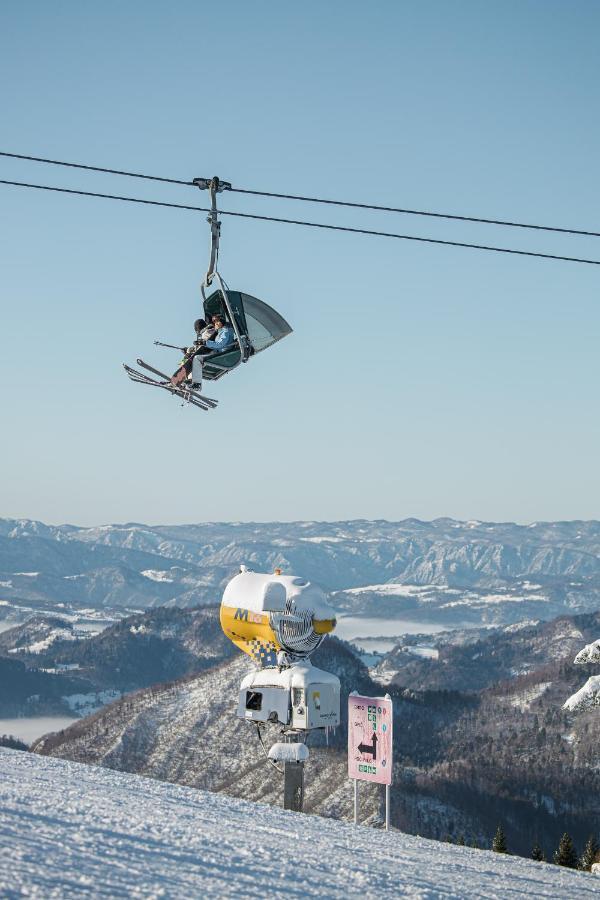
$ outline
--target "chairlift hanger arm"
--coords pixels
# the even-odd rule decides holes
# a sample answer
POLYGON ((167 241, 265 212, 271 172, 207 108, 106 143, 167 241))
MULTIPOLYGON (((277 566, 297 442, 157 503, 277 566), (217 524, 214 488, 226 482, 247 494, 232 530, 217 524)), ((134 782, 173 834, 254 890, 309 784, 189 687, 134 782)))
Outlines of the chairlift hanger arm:
POLYGON ((211 228, 211 242, 209 262, 208 268, 202 285, 209 287, 217 270, 217 267, 221 224, 218 217, 218 211, 216 201, 216 193, 232 188, 230 182, 222 182, 216 175, 211 179, 195 178, 192 183, 200 189, 206 189, 210 191, 211 207, 207 220, 211 228))
POLYGON ((204 303, 206 300, 206 290, 211 284, 216 275, 222 299, 240 351, 240 361, 246 362, 249 352, 245 336, 241 334, 234 312, 231 306, 228 294, 228 290, 218 270, 218 258, 221 224, 219 220, 216 198, 216 194, 225 190, 231 189, 231 184, 220 180, 217 175, 211 179, 201 178, 195 178, 192 183, 202 190, 210 190, 211 206, 207 220, 211 229, 211 239, 208 269, 201 285, 201 292, 204 303))

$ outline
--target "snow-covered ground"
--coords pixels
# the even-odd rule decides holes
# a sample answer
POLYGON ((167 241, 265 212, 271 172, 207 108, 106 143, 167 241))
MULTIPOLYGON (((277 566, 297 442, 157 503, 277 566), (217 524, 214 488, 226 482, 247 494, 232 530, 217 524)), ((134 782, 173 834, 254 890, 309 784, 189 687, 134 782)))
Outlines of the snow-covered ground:
POLYGON ((600 640, 597 640, 592 643, 585 646, 577 655, 574 660, 574 663, 578 665, 592 663, 600 663, 600 640))
POLYGON ((120 691, 110 689, 102 691, 92 692, 85 694, 76 694, 64 696, 63 698, 73 712, 82 717, 88 716, 99 710, 104 706, 120 698, 122 695, 120 691))
POLYGON ((598 896, 598 877, 531 861, 348 824, 294 813, 127 774, 36 755, 0 749, 0 897, 61 898, 103 897, 108 898, 272 897, 383 898, 387 897, 450 898, 589 897, 598 896))
POLYGON ((12 654, 23 653, 38 654, 48 649, 51 645, 57 641, 72 640, 77 640, 71 629, 65 628, 54 628, 41 640, 28 645, 18 646, 7 651, 12 654))
POLYGON ((576 712, 596 706, 600 706, 600 674, 589 678, 582 688, 565 701, 563 708, 572 712, 576 712))
POLYGON ((529 709, 532 703, 545 693, 552 684, 552 682, 542 682, 515 695, 510 701, 511 705, 525 711, 529 709))
POLYGON ((149 579, 158 582, 162 582, 171 583, 175 580, 170 576, 170 571, 158 570, 149 570, 141 571, 141 575, 149 579))

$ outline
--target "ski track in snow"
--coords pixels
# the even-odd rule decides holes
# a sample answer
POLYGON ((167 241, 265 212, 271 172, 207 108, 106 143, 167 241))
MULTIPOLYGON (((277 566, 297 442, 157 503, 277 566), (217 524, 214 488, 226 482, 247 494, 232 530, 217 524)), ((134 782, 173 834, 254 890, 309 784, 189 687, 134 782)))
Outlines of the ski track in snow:
POLYGON ((598 880, 593 876, 531 861, 408 836, 285 811, 133 775, 0 748, 0 898, 111 898, 282 897, 380 898, 391 897, 429 898, 573 898, 598 896, 598 880))

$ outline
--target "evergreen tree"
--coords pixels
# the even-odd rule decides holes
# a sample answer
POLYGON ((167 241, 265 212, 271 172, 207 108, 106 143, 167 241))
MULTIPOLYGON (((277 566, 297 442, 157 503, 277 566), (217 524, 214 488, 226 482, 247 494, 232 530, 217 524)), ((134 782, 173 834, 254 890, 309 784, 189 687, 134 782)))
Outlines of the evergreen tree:
POLYGON ((492 842, 492 851, 499 853, 508 853, 507 847, 506 840, 501 824, 499 824, 496 832, 492 842))
POLYGON ((465 844, 465 840, 464 835, 460 835, 457 840, 456 843, 459 845, 464 846, 465 844))
POLYGON ((600 847, 594 835, 590 835, 578 865, 579 869, 586 871, 591 871, 591 867, 594 862, 598 861, 600 849, 600 847))
POLYGON ((577 868, 578 859, 576 850, 569 834, 565 832, 560 841, 558 849, 555 851, 553 859, 555 864, 570 868, 577 868))
POLYGON ((25 751, 29 750, 29 746, 27 744, 11 735, 0 735, 0 747, 5 747, 17 750, 21 750, 25 751))
POLYGON ((546 861, 546 856, 543 850, 539 845, 537 841, 532 850, 531 854, 531 858, 536 861, 546 861))

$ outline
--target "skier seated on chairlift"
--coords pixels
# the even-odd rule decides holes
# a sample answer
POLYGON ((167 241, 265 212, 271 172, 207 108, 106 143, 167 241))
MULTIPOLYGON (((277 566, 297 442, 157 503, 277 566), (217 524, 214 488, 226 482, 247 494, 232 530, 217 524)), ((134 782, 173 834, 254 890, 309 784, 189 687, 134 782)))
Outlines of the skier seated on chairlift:
POLYGON ((196 333, 196 340, 190 348, 182 348, 184 358, 180 367, 171 378, 171 384, 178 386, 189 377, 192 371, 193 359, 196 355, 204 355, 225 350, 234 343, 235 339, 234 329, 226 323, 221 315, 213 315, 212 320, 212 325, 208 325, 203 319, 196 320, 194 326, 196 333))

